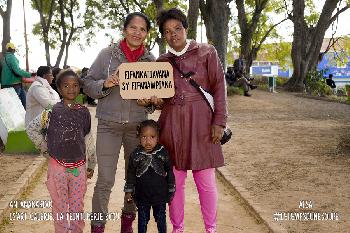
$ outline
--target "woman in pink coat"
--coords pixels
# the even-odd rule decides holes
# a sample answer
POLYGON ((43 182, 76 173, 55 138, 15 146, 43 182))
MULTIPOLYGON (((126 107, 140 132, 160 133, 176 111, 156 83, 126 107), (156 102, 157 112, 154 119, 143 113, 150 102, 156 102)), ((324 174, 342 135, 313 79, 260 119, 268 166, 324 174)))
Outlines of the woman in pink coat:
POLYGON ((191 170, 196 184, 199 196, 206 232, 216 232, 217 194, 215 175, 215 168, 225 165, 220 141, 227 120, 226 92, 224 72, 216 51, 213 46, 206 44, 200 44, 192 40, 187 40, 187 30, 188 26, 186 16, 179 10, 174 8, 161 12, 157 19, 160 31, 169 46, 169 52, 160 56, 158 61, 165 61, 174 62, 183 73, 193 72, 192 78, 204 89, 213 95, 215 106, 214 112, 212 112, 198 90, 194 88, 174 65, 175 96, 163 101, 152 101, 162 109, 159 121, 161 127, 160 142, 169 150, 174 167, 174 172, 176 180, 176 192, 170 207, 170 218, 173 225, 173 232, 184 232, 184 218, 185 184, 187 170, 191 170))

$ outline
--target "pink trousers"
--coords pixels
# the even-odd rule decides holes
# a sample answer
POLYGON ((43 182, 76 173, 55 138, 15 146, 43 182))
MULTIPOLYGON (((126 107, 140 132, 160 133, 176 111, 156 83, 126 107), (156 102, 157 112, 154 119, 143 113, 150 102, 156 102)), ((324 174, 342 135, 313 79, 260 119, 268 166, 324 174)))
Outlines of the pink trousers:
MULTIPOLYGON (((216 231, 217 201, 218 197, 217 192, 215 176, 215 169, 213 168, 208 169, 193 171, 192 172, 199 196, 200 203, 201 207, 202 216, 204 221, 206 232, 211 233, 217 232, 216 231)), ((173 199, 169 207, 170 214, 170 219, 173 225, 173 233, 177 233, 184 232, 184 215, 185 193, 185 181, 187 177, 187 171, 181 170, 177 170, 173 168, 174 173, 176 182, 176 191, 173 199)))
POLYGON ((74 176, 73 174, 66 171, 66 168, 57 163, 54 159, 50 158, 48 164, 48 171, 46 184, 52 200, 52 214, 54 222, 55 233, 65 233, 69 232, 76 233, 82 233, 85 225, 83 218, 78 219, 73 216, 84 212, 84 196, 86 192, 86 166, 84 165, 78 168, 79 172, 79 176, 74 176))

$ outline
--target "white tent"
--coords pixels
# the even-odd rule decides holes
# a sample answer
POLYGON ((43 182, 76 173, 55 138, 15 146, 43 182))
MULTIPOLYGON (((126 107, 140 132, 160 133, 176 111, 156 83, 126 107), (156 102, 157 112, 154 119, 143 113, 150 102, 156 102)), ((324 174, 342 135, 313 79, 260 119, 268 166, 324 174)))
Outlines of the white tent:
POLYGON ((5 88, 0 90, 0 136, 5 146, 7 142, 8 133, 12 131, 25 131, 25 110, 18 96, 13 88, 5 88))

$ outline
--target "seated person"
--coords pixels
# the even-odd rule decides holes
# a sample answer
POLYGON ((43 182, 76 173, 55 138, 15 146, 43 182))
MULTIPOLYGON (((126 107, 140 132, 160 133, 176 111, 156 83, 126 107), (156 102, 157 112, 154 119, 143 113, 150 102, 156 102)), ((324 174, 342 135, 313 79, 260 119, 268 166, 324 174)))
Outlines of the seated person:
POLYGON ((227 67, 227 72, 225 73, 225 77, 226 81, 229 86, 232 86, 236 80, 235 73, 234 75, 233 67, 227 67))
POLYGON ((52 69, 48 66, 40 66, 37 71, 37 76, 34 81, 31 85, 26 96, 26 105, 25 122, 25 126, 28 126, 29 123, 44 110, 55 104, 61 100, 58 94, 51 86, 53 78, 52 69))
POLYGON ((336 86, 334 80, 332 80, 333 76, 332 74, 329 74, 329 76, 326 80, 326 84, 332 88, 336 88, 336 86))
MULTIPOLYGON (((250 97, 251 95, 249 92, 249 88, 252 90, 256 88, 257 88, 257 86, 250 83, 252 82, 250 81, 254 79, 248 78, 244 71, 244 63, 243 59, 236 59, 234 63, 234 67, 232 72, 234 72, 234 76, 233 80, 234 80, 233 86, 238 87, 243 87, 244 91, 244 96, 250 97)), ((227 84, 231 85, 230 83, 227 84)))

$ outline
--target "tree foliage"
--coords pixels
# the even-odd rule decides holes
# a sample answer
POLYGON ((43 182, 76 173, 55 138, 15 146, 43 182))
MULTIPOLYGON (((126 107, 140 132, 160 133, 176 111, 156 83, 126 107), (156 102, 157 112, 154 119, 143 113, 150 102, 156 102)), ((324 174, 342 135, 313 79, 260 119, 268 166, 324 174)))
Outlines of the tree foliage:
POLYGON ((51 65, 50 56, 50 49, 58 49, 59 51, 54 66, 60 66, 64 54, 64 62, 63 67, 67 66, 67 62, 69 54, 69 48, 72 43, 80 43, 80 41, 86 41, 85 45, 89 43, 94 34, 93 30, 95 25, 102 26, 99 24, 93 22, 91 15, 89 12, 83 15, 80 1, 76 0, 32 0, 32 5, 33 9, 37 10, 40 16, 40 22, 34 25, 32 33, 36 35, 44 42, 46 55, 47 65, 51 65))
POLYGON ((278 25, 287 20, 287 17, 282 17, 282 19, 277 22, 272 20, 276 18, 276 14, 284 16, 283 5, 283 0, 262 0, 258 1, 248 0, 237 0, 235 1, 238 14, 237 20, 234 20, 236 26, 232 28, 231 35, 233 35, 234 40, 238 42, 240 46, 239 56, 246 60, 246 69, 247 73, 254 59, 256 59, 257 55, 263 44, 268 38, 277 38, 278 36, 276 29, 278 25), (271 17, 273 13, 275 16, 271 17))
MULTIPOLYGON (((293 74, 291 78, 286 84, 286 89, 293 91, 301 91, 304 87, 304 82, 306 75, 316 69, 317 64, 322 56, 320 56, 320 51, 326 30, 330 27, 330 25, 336 21, 338 17, 350 7, 348 0, 347 2, 340 0, 325 0, 321 13, 317 17, 309 8, 314 6, 303 0, 292 0, 292 10, 290 14, 290 18, 294 25, 294 30, 292 48, 292 53, 291 51, 293 66, 293 74), (308 15, 312 15, 311 19, 308 15)), ((288 4, 285 5, 288 11, 288 4)))
POLYGON ((259 60, 272 61, 278 61, 280 67, 284 69, 288 69, 292 64, 291 59, 291 52, 292 44, 289 42, 285 42, 281 41, 277 43, 262 44, 261 51, 258 56, 259 60))

